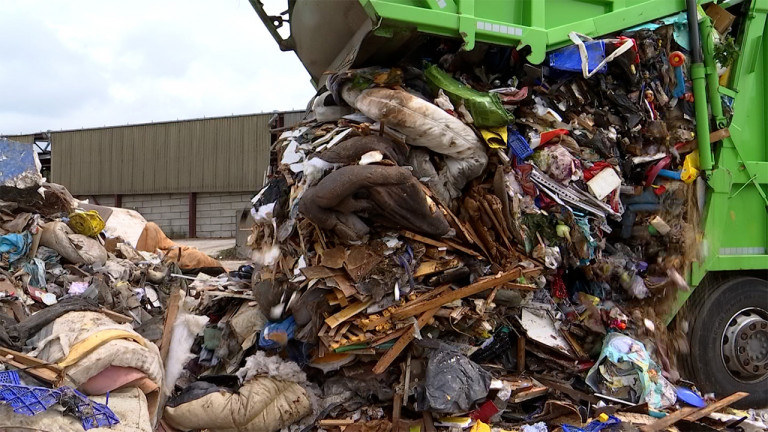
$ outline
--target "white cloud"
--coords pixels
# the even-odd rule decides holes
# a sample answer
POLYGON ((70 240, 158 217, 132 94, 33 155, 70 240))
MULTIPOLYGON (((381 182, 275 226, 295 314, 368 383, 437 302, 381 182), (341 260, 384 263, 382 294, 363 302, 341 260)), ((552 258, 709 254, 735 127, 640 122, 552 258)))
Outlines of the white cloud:
MULTIPOLYGON (((138 0, 123 2, 97 0, 61 1, 26 0, 18 2, 0 2, 0 134, 88 127, 303 108, 314 93, 308 75, 294 54, 280 51, 247 0, 138 0)), ((274 9, 284 9, 285 0, 271 0, 266 3, 274 9)))

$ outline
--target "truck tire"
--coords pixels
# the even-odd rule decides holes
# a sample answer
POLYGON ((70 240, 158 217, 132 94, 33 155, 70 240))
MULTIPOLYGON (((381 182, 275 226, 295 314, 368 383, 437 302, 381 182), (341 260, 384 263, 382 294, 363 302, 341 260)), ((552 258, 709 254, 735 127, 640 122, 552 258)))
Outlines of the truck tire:
POLYGON ((714 392, 717 398, 721 398, 737 392, 749 392, 748 397, 732 406, 740 408, 760 408, 768 406, 768 281, 756 278, 741 277, 729 280, 714 287, 695 291, 689 309, 693 322, 689 334, 690 352, 687 364, 698 388, 704 392, 714 392))

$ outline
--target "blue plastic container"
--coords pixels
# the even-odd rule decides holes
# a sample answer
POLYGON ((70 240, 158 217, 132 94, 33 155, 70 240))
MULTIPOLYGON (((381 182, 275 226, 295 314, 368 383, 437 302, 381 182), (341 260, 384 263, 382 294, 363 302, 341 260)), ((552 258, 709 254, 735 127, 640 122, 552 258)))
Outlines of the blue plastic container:
MULTIPOLYGON (((556 69, 575 72, 582 72, 582 62, 578 47, 574 44, 566 47, 559 49, 549 54, 549 66, 556 69)), ((588 64, 588 72, 592 72, 605 58, 605 41, 584 41, 587 50, 588 64)), ((605 65, 597 71, 603 73, 607 72, 607 65, 605 65)))

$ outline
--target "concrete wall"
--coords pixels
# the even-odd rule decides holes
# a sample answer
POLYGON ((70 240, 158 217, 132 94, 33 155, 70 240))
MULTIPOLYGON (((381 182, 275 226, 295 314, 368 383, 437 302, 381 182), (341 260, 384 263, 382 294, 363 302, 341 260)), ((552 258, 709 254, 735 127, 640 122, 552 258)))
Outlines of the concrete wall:
MULTIPOLYGON (((237 230, 236 216, 239 210, 250 207, 251 193, 234 192, 236 193, 197 193, 196 210, 196 236, 200 238, 235 238, 237 230)), ((143 194, 141 195, 122 195, 122 207, 136 210, 143 215, 145 219, 157 223, 169 238, 180 238, 189 237, 189 194, 143 194)), ((98 201, 98 205, 115 206, 115 199, 113 195, 100 195, 96 196, 80 196, 81 199, 90 198, 91 202, 98 201)))
POLYGON ((223 237, 232 238, 236 237, 237 223, 236 219, 238 211, 244 208, 250 208, 250 203, 251 193, 199 193, 197 196, 197 236, 205 238, 219 238, 223 237))

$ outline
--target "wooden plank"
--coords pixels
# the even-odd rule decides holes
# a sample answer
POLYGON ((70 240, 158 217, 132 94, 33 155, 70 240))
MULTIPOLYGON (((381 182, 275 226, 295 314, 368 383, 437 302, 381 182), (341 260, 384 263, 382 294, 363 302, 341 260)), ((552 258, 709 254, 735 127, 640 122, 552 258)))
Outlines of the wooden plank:
POLYGON ((339 342, 344 334, 347 332, 352 324, 351 322, 348 322, 344 324, 333 338, 335 342, 339 342))
POLYGON ((731 136, 728 128, 723 128, 725 129, 721 129, 711 132, 710 135, 710 143, 714 143, 723 139, 731 136))
POLYGON ((333 278, 339 286, 339 289, 343 292, 346 297, 350 297, 357 293, 356 289, 349 279, 345 276, 340 274, 338 275, 334 275, 333 278))
POLYGON ((162 336, 159 344, 161 359, 165 366, 173 331, 173 326, 177 317, 182 297, 181 296, 181 288, 172 289, 171 294, 169 298, 163 330, 162 336))
POLYGON ((371 343, 372 346, 376 346, 388 342, 392 340, 400 337, 408 331, 411 327, 405 327, 394 331, 384 336, 374 339, 371 343))
POLYGON ((365 301, 353 304, 333 315, 325 319, 325 322, 330 328, 334 328, 343 322, 366 309, 372 302, 372 300, 365 301))
POLYGON ((132 317, 112 311, 105 308, 101 308, 100 313, 104 314, 114 321, 119 324, 132 323, 134 319, 132 317))
POLYGON ((664 430, 678 421, 700 410, 699 408, 693 407, 686 407, 669 414, 663 418, 647 425, 640 426, 640 430, 643 432, 658 432, 664 430))
MULTIPOLYGON (((408 345, 415 337, 414 332, 410 331, 414 325, 406 327, 406 332, 397 341, 391 349, 384 354, 373 368, 373 372, 376 374, 381 374, 387 369, 396 358, 408 345)), ((418 319, 417 322, 418 327, 422 328, 428 324, 439 308, 439 307, 425 311, 418 319)))
POLYGON ((392 416, 393 432, 400 432, 399 422, 400 423, 403 394, 399 392, 395 394, 393 402, 393 412, 392 416))
POLYGON ((316 421, 316 425, 320 427, 333 427, 348 426, 354 424, 356 420, 350 419, 325 419, 316 421))
POLYGON ((58 387, 62 382, 64 377, 64 370, 55 364, 48 363, 33 357, 5 348, 0 347, 0 362, 4 363, 23 370, 30 375, 50 384, 54 387, 58 387))
POLYGON ((704 408, 696 412, 685 417, 684 419, 688 421, 695 421, 707 416, 712 413, 728 406, 750 395, 746 392, 738 392, 711 404, 704 408))
POLYGON ((518 403, 532 399, 538 397, 545 395, 549 392, 549 388, 540 385, 538 386, 534 385, 533 387, 521 391, 515 394, 513 394, 509 400, 510 403, 518 403))
POLYGON ((334 269, 330 269, 326 267, 322 266, 311 266, 300 269, 301 273, 308 279, 316 279, 330 277, 343 274, 343 270, 334 269))
POLYGON ((434 425, 434 421, 430 411, 423 411, 422 414, 425 428, 425 432, 436 432, 436 429, 434 425))
POLYGON ((474 283, 454 291, 447 292, 431 300, 426 301, 422 303, 396 311, 393 315, 396 319, 402 319, 410 317, 432 309, 437 310, 441 306, 447 303, 473 295, 495 287, 518 278, 522 275, 522 271, 519 267, 507 272, 501 273, 495 276, 484 278, 474 283))
POLYGON ((525 355, 526 339, 524 336, 520 335, 517 340, 517 371, 522 374, 525 370, 525 360, 526 356, 525 355))
POLYGON ((461 263, 459 259, 454 258, 454 259, 443 260, 439 261, 424 261, 418 266, 414 272, 413 277, 420 277, 440 272, 459 267, 461 263))
POLYGON ((444 247, 460 251, 472 256, 483 258, 483 256, 478 253, 474 251, 449 240, 440 241, 434 240, 430 238, 422 236, 418 234, 403 230, 401 234, 407 238, 414 240, 437 247, 444 247))

